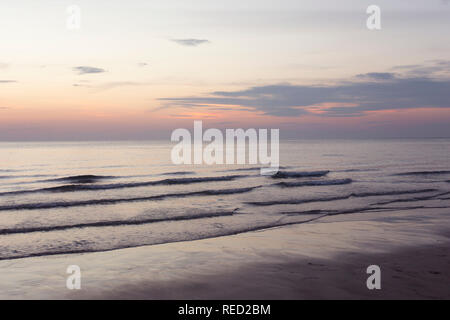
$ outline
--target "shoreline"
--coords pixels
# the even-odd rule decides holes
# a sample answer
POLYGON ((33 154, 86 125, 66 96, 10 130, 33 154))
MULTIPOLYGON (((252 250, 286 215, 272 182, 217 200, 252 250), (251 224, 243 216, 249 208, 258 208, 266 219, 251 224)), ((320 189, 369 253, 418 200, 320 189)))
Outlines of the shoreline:
POLYGON ((383 215, 353 214, 347 217, 327 217, 319 222, 302 224, 245 233, 231 236, 91 253, 27 258, 23 259, 0 261, 0 299, 7 299, 450 299, 448 267, 450 263, 450 217, 448 209, 420 209, 420 216, 410 211, 398 211, 383 215), (74 264, 80 266, 82 274, 81 290, 68 290, 65 285, 67 277, 66 268, 74 264), (366 286, 367 277, 366 268, 373 263, 381 267, 381 290, 368 290, 366 286))

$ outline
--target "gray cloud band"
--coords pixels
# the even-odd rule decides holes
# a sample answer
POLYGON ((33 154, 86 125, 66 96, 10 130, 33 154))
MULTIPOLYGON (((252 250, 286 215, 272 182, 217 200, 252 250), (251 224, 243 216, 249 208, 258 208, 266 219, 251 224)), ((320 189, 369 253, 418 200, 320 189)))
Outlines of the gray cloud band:
POLYGON ((241 91, 220 91, 212 92, 209 96, 197 97, 164 98, 159 100, 167 101, 168 105, 185 106, 191 108, 197 107, 202 108, 212 104, 226 106, 237 105, 269 115, 278 116, 299 116, 312 113, 306 109, 312 106, 328 103, 339 103, 339 106, 322 109, 320 114, 314 113, 315 115, 335 117, 340 116, 361 116, 370 111, 419 108, 450 108, 450 77, 442 76, 447 74, 450 67, 450 62, 440 61, 431 66, 406 66, 394 67, 398 70, 402 69, 402 73, 370 73, 357 75, 353 81, 344 81, 339 84, 326 86, 281 84, 252 87, 241 91))
POLYGON ((209 40, 203 39, 173 39, 170 41, 172 41, 180 45, 187 46, 197 46, 202 44, 209 43, 209 40))
POLYGON ((101 68, 86 66, 78 66, 73 68, 74 71, 78 72, 78 74, 89 74, 102 73, 107 71, 101 68))

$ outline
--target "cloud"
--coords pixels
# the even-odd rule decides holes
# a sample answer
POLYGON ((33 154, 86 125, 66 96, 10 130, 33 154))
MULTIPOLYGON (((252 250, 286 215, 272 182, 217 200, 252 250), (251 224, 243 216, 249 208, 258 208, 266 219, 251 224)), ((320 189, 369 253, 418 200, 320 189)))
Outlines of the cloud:
POLYGON ((0 80, 0 83, 17 83, 17 81, 15 80, 0 80))
POLYGON ((362 116, 366 113, 365 112, 357 107, 347 106, 337 106, 333 107, 321 109, 322 113, 318 113, 317 115, 323 117, 358 117, 362 116))
POLYGON ((140 67, 144 67, 148 65, 148 63, 143 62, 136 64, 140 67))
POLYGON ((370 80, 391 80, 395 78, 397 74, 393 73, 389 73, 385 72, 383 73, 375 72, 371 72, 373 73, 360 74, 356 76, 358 78, 370 80))
POLYGON ((74 71, 79 72, 77 73, 81 75, 84 74, 89 74, 102 73, 107 71, 101 68, 86 66, 78 66, 73 68, 74 71))
MULTIPOLYGON (((276 116, 299 116, 307 114, 313 115, 335 117, 350 117, 361 116, 371 111, 422 108, 450 108, 450 78, 435 78, 423 75, 406 77, 402 75, 397 76, 391 73, 368 73, 368 74, 356 76, 364 81, 343 81, 334 85, 302 85, 280 84, 252 87, 238 91, 219 91, 213 92, 206 96, 173 98, 166 98, 160 99, 173 106, 186 106, 191 108, 196 105, 200 105, 200 108, 211 105, 222 106, 239 106, 249 108, 255 112, 276 116), (334 104, 333 108, 328 106, 334 104)), ((439 72, 444 72, 450 65, 441 61, 434 65, 440 65, 439 72)), ((424 67, 420 66, 411 68, 415 70, 424 67)), ((434 74, 437 69, 433 69, 434 74)))
POLYGON ((172 41, 180 45, 187 46, 197 46, 203 44, 210 43, 210 41, 205 39, 173 39, 170 41, 172 41))
POLYGON ((140 86, 147 85, 147 83, 143 83, 130 81, 114 81, 112 82, 108 82, 100 84, 89 84, 75 83, 71 85, 74 87, 81 87, 94 89, 94 92, 97 92, 121 87, 140 86))
POLYGON ((146 85, 143 83, 128 81, 116 81, 114 82, 110 82, 102 84, 97 87, 100 89, 111 89, 119 87, 132 86, 139 86, 146 85))
POLYGON ((424 64, 420 65, 418 64, 393 66, 392 70, 403 73, 404 76, 411 77, 450 77, 450 61, 446 60, 431 60, 424 64))

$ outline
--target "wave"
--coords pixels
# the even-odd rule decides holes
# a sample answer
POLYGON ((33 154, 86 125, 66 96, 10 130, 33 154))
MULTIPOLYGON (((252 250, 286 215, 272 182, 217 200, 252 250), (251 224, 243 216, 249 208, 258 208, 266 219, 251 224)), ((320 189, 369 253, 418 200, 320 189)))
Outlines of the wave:
POLYGON ((38 174, 34 175, 7 175, 9 176, 4 175, 0 176, 0 179, 11 179, 26 178, 30 178, 47 177, 51 177, 55 175, 38 174))
POLYGON ((46 180, 46 181, 57 182, 61 182, 80 183, 92 183, 107 179, 111 179, 118 178, 114 176, 110 176, 90 175, 77 175, 75 176, 71 176, 53 179, 46 180))
POLYGON ((430 200, 437 199, 442 200, 446 200, 446 198, 438 198, 449 194, 450 194, 450 192, 447 191, 442 193, 431 195, 421 196, 412 198, 400 199, 391 200, 382 202, 375 203, 374 205, 382 205, 400 202, 412 202, 430 200))
POLYGON ((287 205, 294 204, 300 204, 316 202, 324 202, 348 199, 354 197, 358 198, 362 197, 381 196, 399 195, 408 194, 421 193, 437 191, 437 189, 422 189, 418 190, 409 190, 395 191, 377 192, 355 193, 351 193, 346 195, 338 196, 317 198, 299 199, 290 199, 282 200, 266 201, 250 202, 246 202, 246 204, 257 206, 287 205))
POLYGON ((262 186, 255 186, 253 187, 227 189, 209 190, 180 193, 163 194, 159 195, 145 197, 123 198, 114 198, 98 199, 75 201, 63 201, 42 203, 30 203, 6 205, 0 206, 0 211, 23 210, 32 210, 42 209, 63 208, 96 205, 105 205, 130 202, 147 201, 153 201, 162 200, 168 198, 179 198, 193 196, 201 196, 224 195, 236 194, 249 192, 262 186))
MULTIPOLYGON (((193 171, 177 171, 175 172, 170 172, 150 174, 125 175, 117 176, 112 176, 90 175, 81 175, 71 176, 53 179, 41 180, 36 182, 61 182, 82 183, 92 183, 97 182, 102 180, 113 179, 135 178, 144 177, 166 176, 175 175, 191 175, 197 173, 193 171)), ((25 176, 28 177, 38 177, 41 175, 36 175, 34 176, 25 176)), ((42 175, 42 177, 49 176, 55 176, 53 175, 42 175)))
MULTIPOLYGON (((0 260, 12 260, 32 257, 47 256, 63 254, 74 254, 111 251, 121 249, 154 245, 169 243, 181 242, 235 235, 243 233, 252 232, 288 226, 308 223, 316 221, 331 215, 369 211, 371 212, 382 211, 396 211, 417 209, 424 208, 432 208, 434 207, 418 206, 414 207, 391 207, 369 208, 368 207, 351 209, 335 210, 315 210, 299 212, 281 212, 286 215, 313 214, 319 215, 306 220, 296 221, 285 221, 283 217, 275 221, 252 226, 246 226, 235 229, 220 229, 220 231, 213 234, 202 233, 196 234, 191 234, 187 237, 181 238, 159 240, 140 243, 133 243, 116 245, 106 248, 70 248, 36 252, 22 253, 15 252, 10 255, 6 255, 0 256, 0 260)), ((224 215, 231 214, 236 214, 237 209, 233 210, 235 211, 224 213, 224 215)), ((443 207, 435 207, 438 208, 445 208, 443 207)))
POLYGON ((290 216, 305 215, 315 215, 319 214, 328 216, 346 214, 358 213, 369 212, 383 212, 396 211, 411 210, 428 208, 429 209, 436 208, 443 209, 449 207, 442 206, 432 207, 426 206, 420 205, 422 206, 416 206, 394 207, 362 207, 346 209, 336 210, 319 209, 315 210, 297 211, 291 211, 279 212, 282 214, 290 216))
POLYGON ((288 187, 295 187, 310 186, 314 186, 335 185, 340 185, 349 184, 353 182, 353 180, 348 178, 346 179, 322 180, 305 181, 291 182, 280 182, 272 185, 275 185, 273 186, 288 187))
POLYGON ((321 156, 326 157, 341 157, 346 155, 343 154, 324 154, 321 156))
POLYGON ((443 175, 450 174, 450 171, 446 170, 443 170, 439 171, 423 171, 409 172, 405 172, 393 174, 396 176, 417 176, 428 175, 443 175))
POLYGON ((92 185, 76 184, 29 190, 23 190, 6 192, 0 193, 0 196, 24 194, 34 193, 49 192, 59 193, 66 192, 84 191, 103 190, 119 189, 140 187, 162 185, 179 185, 207 182, 232 181, 238 178, 247 177, 243 175, 233 175, 231 176, 205 177, 181 178, 172 178, 160 180, 142 182, 122 183, 110 184, 92 185))
MULTIPOLYGON (((234 172, 251 171, 259 171, 263 168, 261 167, 250 167, 246 168, 240 168, 234 169, 224 170, 221 172, 234 172)), ((292 167, 284 166, 279 166, 278 169, 288 169, 292 167)))
POLYGON ((197 173, 193 171, 178 171, 176 172, 171 172, 163 173, 160 175, 191 175, 197 173))
POLYGON ((314 202, 320 202, 333 201, 346 199, 350 198, 349 194, 344 196, 337 196, 324 198, 320 198, 298 199, 288 199, 284 200, 262 201, 256 201, 244 202, 247 204, 257 206, 266 206, 279 205, 300 204, 314 202))
POLYGON ((193 234, 188 237, 184 238, 165 240, 158 240, 149 242, 132 244, 125 244, 113 246, 106 248, 88 248, 66 249, 61 249, 50 251, 46 251, 25 253, 6 256, 0 256, 0 260, 12 260, 32 257, 47 256, 63 254, 74 254, 111 251, 121 249, 154 245, 179 242, 191 241, 203 239, 217 238, 218 237, 235 235, 243 233, 258 231, 267 229, 311 222, 322 217, 314 217, 314 218, 302 221, 289 222, 285 222, 280 219, 274 222, 251 226, 242 227, 237 229, 220 229, 220 231, 214 234, 205 234, 201 233, 197 234, 193 234))
POLYGON ((371 172, 380 171, 379 169, 371 168, 367 168, 365 169, 348 169, 336 170, 333 171, 337 172, 371 172))
POLYGON ((313 171, 291 172, 279 171, 275 174, 271 176, 271 177, 275 179, 282 178, 289 178, 308 177, 319 177, 327 175, 330 171, 328 170, 323 170, 321 171, 313 171))
POLYGON ((426 189, 422 189, 406 190, 388 191, 370 192, 356 193, 352 193, 351 196, 356 197, 361 197, 380 196, 401 195, 406 194, 413 194, 420 193, 433 192, 438 191, 438 189, 432 188, 428 188, 426 189))
MULTIPOLYGON (((389 211, 393 210, 392 208, 374 207, 360 207, 362 208, 357 208, 338 210, 330 210, 322 209, 302 211, 289 211, 281 212, 281 214, 288 215, 288 216, 307 215, 313 215, 320 214, 329 216, 334 215, 347 214, 356 213, 360 213, 370 211, 370 212, 379 211, 389 211)), ((420 207, 418 207, 411 207, 407 209, 416 209, 420 207)))
POLYGON ((125 226, 128 225, 140 225, 160 222, 177 221, 192 220, 218 217, 231 216, 238 214, 236 208, 235 210, 226 212, 213 212, 190 215, 185 215, 161 218, 154 218, 134 220, 119 220, 101 221, 68 225, 48 226, 42 226, 30 227, 7 229, 0 229, 0 235, 15 234, 22 233, 45 232, 58 231, 78 228, 97 227, 125 226))

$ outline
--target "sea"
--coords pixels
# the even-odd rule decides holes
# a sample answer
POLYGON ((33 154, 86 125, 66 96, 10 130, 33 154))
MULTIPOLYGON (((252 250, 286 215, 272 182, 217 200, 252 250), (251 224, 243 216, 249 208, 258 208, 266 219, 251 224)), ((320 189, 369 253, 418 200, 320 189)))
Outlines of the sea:
POLYGON ((291 225, 320 223, 327 216, 339 216, 344 220, 362 212, 367 219, 382 217, 387 212, 400 211, 419 216, 427 208, 450 208, 450 139, 386 139, 382 140, 288 140, 280 142, 280 168, 277 174, 266 176, 260 174, 260 165, 176 165, 171 162, 171 151, 174 145, 165 141, 77 142, 0 142, 0 260, 22 259, 30 257, 105 251, 134 247, 227 236, 273 228, 283 228, 291 225))

